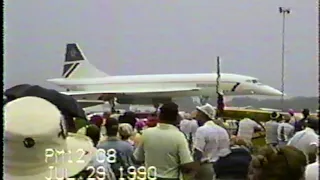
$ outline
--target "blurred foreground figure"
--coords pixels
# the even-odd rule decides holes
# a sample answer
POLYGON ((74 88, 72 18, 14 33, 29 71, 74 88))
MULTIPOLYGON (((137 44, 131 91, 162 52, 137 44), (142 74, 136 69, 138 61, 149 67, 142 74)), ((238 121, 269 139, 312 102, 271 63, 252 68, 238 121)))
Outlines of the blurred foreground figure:
POLYGON ((252 180, 302 180, 304 176, 305 167, 307 164, 306 158, 302 152, 296 148, 291 146, 286 146, 279 148, 271 146, 268 146, 261 149, 256 156, 254 156, 251 162, 250 168, 249 179, 252 180))
MULTIPOLYGON (((40 86, 27 84, 21 84, 8 89, 4 92, 4 94, 7 98, 8 103, 9 102, 16 99, 28 96, 32 96, 42 98, 48 101, 57 107, 63 115, 66 121, 66 124, 68 132, 77 132, 76 126, 75 125, 74 118, 78 118, 86 120, 87 117, 86 117, 85 113, 76 100, 70 96, 63 94, 62 94, 55 90, 51 89, 47 89, 40 86)), ((41 107, 39 107, 39 110, 41 110, 41 107)))
POLYGON ((87 179, 90 172, 85 172, 87 166, 95 155, 96 151, 90 138, 86 136, 67 132, 66 125, 66 121, 58 108, 53 104, 43 98, 35 97, 20 97, 7 103, 4 107, 4 179, 17 180, 55 179, 65 179, 70 177, 87 179), (82 163, 78 163, 79 157, 78 152, 80 148, 83 152, 82 163), (68 152, 68 161, 64 161, 65 154, 61 153, 54 153, 60 151, 68 152))
POLYGON ((318 152, 319 142, 319 119, 314 119, 308 118, 305 123, 306 127, 304 130, 298 132, 289 140, 288 145, 294 146, 295 147, 303 152, 307 158, 308 163, 312 163, 315 162, 317 153, 318 152))

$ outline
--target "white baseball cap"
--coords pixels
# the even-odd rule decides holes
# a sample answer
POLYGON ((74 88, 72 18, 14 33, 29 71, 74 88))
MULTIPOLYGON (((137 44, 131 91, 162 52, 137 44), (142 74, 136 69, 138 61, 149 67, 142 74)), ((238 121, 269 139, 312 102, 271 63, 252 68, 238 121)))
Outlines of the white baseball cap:
POLYGON ((64 119, 57 107, 45 99, 30 96, 17 99, 7 103, 4 107, 4 179, 17 180, 33 180, 50 178, 55 179, 65 177, 65 178, 73 176, 82 171, 88 164, 94 155, 96 151, 89 137, 81 135, 67 133, 64 119))

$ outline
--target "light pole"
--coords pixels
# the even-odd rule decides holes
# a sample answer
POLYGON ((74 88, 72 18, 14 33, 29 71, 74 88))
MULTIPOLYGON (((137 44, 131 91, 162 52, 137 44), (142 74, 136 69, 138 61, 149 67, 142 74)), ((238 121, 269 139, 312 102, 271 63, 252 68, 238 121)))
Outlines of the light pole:
POLYGON ((279 11, 282 15, 282 44, 281 61, 281 93, 282 91, 281 100, 281 105, 283 109, 284 103, 284 98, 285 82, 285 76, 284 78, 285 72, 285 23, 286 15, 291 13, 289 8, 279 7, 279 11))

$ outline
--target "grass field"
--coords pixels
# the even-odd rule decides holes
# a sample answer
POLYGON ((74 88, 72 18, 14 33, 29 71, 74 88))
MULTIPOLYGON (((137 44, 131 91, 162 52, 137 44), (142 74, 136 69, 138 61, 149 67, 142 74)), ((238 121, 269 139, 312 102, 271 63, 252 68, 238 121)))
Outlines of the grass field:
POLYGON ((260 138, 253 139, 252 142, 254 146, 259 147, 266 145, 265 141, 265 137, 258 137, 260 138))

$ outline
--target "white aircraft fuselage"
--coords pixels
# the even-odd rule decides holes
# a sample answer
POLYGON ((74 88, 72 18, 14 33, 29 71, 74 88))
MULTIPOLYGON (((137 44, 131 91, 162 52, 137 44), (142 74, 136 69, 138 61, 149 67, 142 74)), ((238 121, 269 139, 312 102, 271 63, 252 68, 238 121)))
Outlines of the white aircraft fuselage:
MULTIPOLYGON (((217 73, 187 74, 159 74, 137 75, 110 76, 102 72, 89 63, 82 53, 79 47, 75 44, 68 44, 67 49, 63 75, 62 78, 49 79, 48 81, 68 90, 69 91, 64 93, 74 96, 77 99, 86 99, 95 100, 100 99, 102 95, 116 98, 132 104, 152 104, 150 103, 143 103, 132 100, 142 99, 163 98, 170 99, 176 97, 200 96, 213 97, 217 96, 216 90, 217 82, 217 73)), ((282 94, 279 90, 261 83, 258 79, 253 77, 235 74, 222 73, 219 82, 219 92, 220 92, 227 96, 250 95, 281 96, 282 94)), ((118 102, 121 104, 126 104, 124 103, 118 102)))

